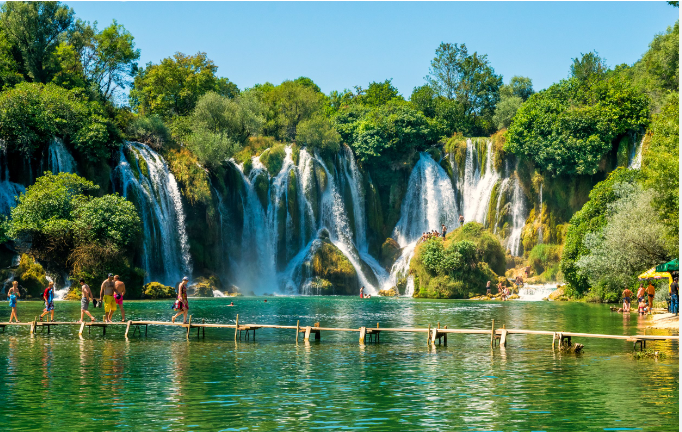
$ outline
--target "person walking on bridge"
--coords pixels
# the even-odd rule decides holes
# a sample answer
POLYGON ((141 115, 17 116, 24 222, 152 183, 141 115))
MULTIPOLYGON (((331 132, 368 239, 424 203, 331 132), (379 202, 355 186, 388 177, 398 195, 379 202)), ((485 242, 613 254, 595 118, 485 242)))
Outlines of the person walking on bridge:
POLYGON ((183 316, 183 324, 187 323, 188 304, 187 295, 187 286, 189 279, 186 275, 180 284, 178 288, 178 294, 177 299, 178 311, 176 315, 172 317, 172 322, 174 323, 177 317, 182 314, 183 316))
POLYGON ((115 284, 113 280, 113 274, 109 272, 107 279, 104 280, 101 286, 100 293, 100 301, 103 301, 104 305, 105 315, 105 322, 111 322, 111 320, 113 313, 116 309, 116 305, 114 297, 115 289, 115 284))
POLYGON ((17 300, 20 296, 19 288, 18 285, 18 281, 13 281, 12 284, 7 294, 8 295, 9 305, 11 309, 11 313, 9 321, 11 323, 13 317, 17 323, 20 322, 18 319, 16 310, 17 306, 17 300))
POLYGON ((54 321, 54 284, 51 280, 44 292, 43 297, 45 304, 45 308, 43 312, 40 316, 40 321, 42 321, 43 316, 51 312, 50 321, 54 321))
POLYGON ((126 290, 124 282, 121 281, 118 275, 114 275, 114 285, 115 293, 114 297, 115 299, 115 303, 119 306, 121 310, 122 322, 125 322, 125 313, 123 305, 123 297, 125 294, 126 290))
POLYGON ((78 322, 81 323, 83 322, 84 314, 87 314, 90 318, 93 323, 96 319, 90 314, 89 310, 89 306, 90 300, 94 300, 92 294, 90 287, 86 284, 84 279, 82 277, 79 282, 81 283, 82 296, 81 303, 81 316, 78 322))

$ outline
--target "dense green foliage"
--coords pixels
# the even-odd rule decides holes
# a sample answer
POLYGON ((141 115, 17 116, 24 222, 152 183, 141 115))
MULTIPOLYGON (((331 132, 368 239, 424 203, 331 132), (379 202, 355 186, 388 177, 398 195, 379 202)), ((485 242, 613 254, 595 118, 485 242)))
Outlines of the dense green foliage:
POLYGON ((593 75, 584 81, 577 78, 570 78, 532 96, 518 110, 507 132, 506 151, 522 155, 535 162, 538 167, 554 174, 594 174, 599 170, 600 162, 606 153, 612 150, 616 138, 630 131, 641 131, 648 122, 648 99, 639 94, 628 81, 618 76, 593 75))
POLYGON ((140 69, 134 79, 133 86, 130 92, 130 103, 139 113, 147 115, 156 114, 166 118, 176 115, 187 115, 191 113, 201 96, 211 91, 230 97, 234 97, 239 93, 235 85, 225 78, 216 77, 217 66, 207 57, 206 53, 200 52, 193 56, 177 52, 171 57, 165 58, 157 65, 150 63, 140 69))
POLYGON ((654 116, 651 127, 652 133, 650 145, 643 154, 642 169, 646 178, 645 185, 655 191, 656 198, 652 204, 659 214, 662 221, 669 229, 673 237, 673 243, 679 236, 679 178, 678 174, 679 164, 679 93, 673 92, 668 97, 660 113, 654 116))
POLYGON ((107 272, 114 270, 119 273, 130 277, 139 272, 132 267, 131 252, 135 250, 140 233, 141 223, 134 204, 117 195, 105 195, 101 197, 92 197, 86 194, 99 188, 91 182, 74 174, 62 173, 55 175, 48 172, 41 177, 20 196, 18 204, 12 211, 8 235, 13 238, 33 256, 50 263, 60 269, 74 268, 74 276, 87 276, 90 280, 104 278, 107 272))
POLYGON ((13 88, 0 94, 0 136, 7 144, 8 151, 20 153, 29 158, 43 148, 55 137, 59 137, 90 160, 94 161, 106 156, 120 144, 120 135, 115 125, 106 118, 103 107, 98 102, 89 102, 78 90, 67 90, 53 84, 44 85, 40 84, 22 83, 13 88))
POLYGON ((561 265, 561 269, 570 288, 579 294, 584 294, 589 289, 590 285, 588 278, 581 272, 576 263, 581 257, 588 254, 589 250, 584 243, 585 236, 598 231, 606 226, 608 205, 619 199, 614 190, 615 185, 626 183, 635 183, 641 175, 638 171, 619 168, 610 174, 606 180, 596 185, 589 194, 589 201, 571 219, 567 230, 561 265))
POLYGON ((320 150, 321 152, 333 154, 338 152, 340 148, 341 136, 333 127, 330 120, 322 116, 317 116, 303 121, 298 125, 296 139, 297 144, 311 148, 320 150))
POLYGON ((514 76, 508 85, 503 85, 500 89, 500 100, 495 109, 495 113, 493 117, 493 123, 499 129, 507 128, 510 124, 521 104, 531 96, 534 92, 532 86, 532 80, 526 77, 514 76))

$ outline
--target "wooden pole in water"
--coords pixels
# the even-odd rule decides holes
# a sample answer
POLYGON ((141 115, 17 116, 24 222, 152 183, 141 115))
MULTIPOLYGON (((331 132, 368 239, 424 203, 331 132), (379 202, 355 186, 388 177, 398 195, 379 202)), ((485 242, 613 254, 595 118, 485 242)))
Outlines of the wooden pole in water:
POLYGON ((309 341, 309 339, 311 331, 311 327, 310 326, 306 326, 305 331, 304 337, 304 341, 309 341))
POLYGON ((187 326, 187 330, 186 337, 188 341, 189 339, 189 334, 191 329, 191 325, 192 315, 190 315, 189 318, 187 326))
POLYGON ((506 342, 507 334, 506 325, 503 325, 502 332, 500 340, 500 345, 504 347, 506 347, 506 342))
MULTIPOLYGON (((444 347, 445 346, 447 346, 447 333, 444 333, 443 338, 444 347)), ((448 326, 447 325, 443 328, 447 329, 448 326)))
POLYGON ((296 331, 296 343, 298 343, 298 340, 300 328, 300 320, 297 320, 296 331))
POLYGON ((427 338, 427 347, 430 343, 431 333, 431 326, 430 323, 428 327, 427 338))
MULTIPOLYGON (((128 338, 128 335, 129 331, 132 321, 129 320, 127 323, 125 334, 125 338, 128 338)), ((82 332, 82 328, 81 326, 81 330, 82 332)))
POLYGON ((491 347, 495 346, 494 345, 495 331, 495 321, 493 318, 492 322, 491 339, 491 347))
POLYGON ((236 317, 235 333, 234 338, 235 342, 237 341, 238 327, 239 318, 239 314, 237 314, 236 317))
POLYGON ((367 327, 361 327, 360 330, 359 343, 364 345, 365 344, 366 328, 367 327))

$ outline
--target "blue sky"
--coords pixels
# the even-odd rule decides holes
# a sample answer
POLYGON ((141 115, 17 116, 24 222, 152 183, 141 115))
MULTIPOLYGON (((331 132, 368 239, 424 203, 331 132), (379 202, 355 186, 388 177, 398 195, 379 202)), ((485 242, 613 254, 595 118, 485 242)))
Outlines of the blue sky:
POLYGON ((645 52, 654 35, 663 31, 678 19, 679 9, 659 2, 373 2, 361 3, 339 2, 250 2, 67 2, 81 19, 98 22, 100 30, 115 19, 132 33, 141 52, 141 64, 159 61, 179 50, 189 55, 204 50, 218 67, 218 76, 225 76, 242 88, 269 81, 275 84, 301 76, 309 76, 326 93, 389 78, 404 96, 408 97, 415 86, 422 85, 437 46, 442 42, 465 43, 470 51, 487 55, 496 72, 504 76, 505 84, 514 75, 530 76, 537 91, 567 76, 572 57, 596 49, 610 67, 622 63, 632 64, 645 52))

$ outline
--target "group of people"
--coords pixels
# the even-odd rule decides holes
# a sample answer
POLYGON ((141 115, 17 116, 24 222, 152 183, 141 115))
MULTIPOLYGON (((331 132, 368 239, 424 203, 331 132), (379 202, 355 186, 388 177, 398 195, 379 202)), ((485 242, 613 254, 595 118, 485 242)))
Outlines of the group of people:
POLYGON ((444 241, 447 233, 447 229, 445 225, 443 224, 441 228, 441 232, 436 231, 438 230, 434 230, 427 232, 423 232, 422 236, 421 237, 421 241, 425 241, 430 239, 433 238, 437 238, 442 237, 444 241))
MULTIPOLYGON (((508 299, 511 294, 511 290, 507 287, 503 287, 501 282, 498 282, 497 287, 497 291, 498 295, 501 295, 501 300, 505 301, 506 300, 508 299)), ((487 281, 486 288, 486 294, 490 296, 491 295, 491 281, 487 281)))
POLYGON ((363 285, 360 289, 360 298, 371 298, 371 295, 363 293, 365 288, 363 285))
MULTIPOLYGON (((646 289, 641 283, 636 294, 637 298, 638 313, 641 315, 648 314, 652 314, 653 304, 656 290, 653 284, 650 281, 646 289)), ((671 300, 670 308, 670 312, 677 314, 679 313, 679 289, 678 278, 675 277, 669 288, 671 300)), ((629 313, 631 310, 631 299, 633 295, 632 291, 627 287, 622 293, 623 301, 623 306, 622 311, 629 313)))

